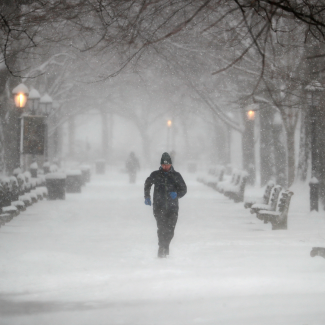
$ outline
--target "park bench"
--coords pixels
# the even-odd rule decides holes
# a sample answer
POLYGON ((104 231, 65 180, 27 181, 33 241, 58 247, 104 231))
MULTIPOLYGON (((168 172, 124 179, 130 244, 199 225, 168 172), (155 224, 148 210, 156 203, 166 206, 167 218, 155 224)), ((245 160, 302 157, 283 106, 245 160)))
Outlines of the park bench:
MULTIPOLYGON (((24 206, 24 207, 21 211, 27 210, 25 209, 32 204, 32 201, 29 195, 27 194, 26 189, 26 185, 25 178, 24 174, 21 173, 16 176, 18 182, 19 190, 19 194, 18 201, 14 201, 14 205, 16 206, 16 202, 23 202, 24 206)), ((19 206, 18 208, 20 209, 19 206)))
POLYGON ((66 172, 66 192, 69 193, 81 193, 82 191, 83 179, 83 175, 81 170, 70 170, 66 172))
POLYGON ((323 247, 313 247, 310 253, 310 255, 311 257, 320 256, 324 258, 325 258, 325 248, 323 247))
POLYGON ((43 165, 43 170, 44 174, 46 174, 50 173, 50 163, 49 162, 45 162, 43 165))
POLYGON ((222 166, 217 166, 216 168, 212 169, 210 174, 207 178, 206 182, 207 186, 208 186, 216 190, 217 188, 217 184, 222 181, 223 181, 224 174, 225 172, 225 168, 222 166))
POLYGON ((20 191, 18 179, 14 176, 12 176, 9 178, 10 182, 10 186, 11 202, 11 206, 17 207, 18 211, 25 211, 26 209, 25 205, 23 201, 19 200, 20 191))
POLYGON ((81 172, 82 174, 82 184, 84 185, 89 182, 90 182, 91 176, 91 167, 88 165, 83 165, 81 166, 80 167, 81 172))
POLYGON ((104 159, 100 159, 95 162, 96 170, 96 174, 105 174, 106 165, 106 161, 104 159))
POLYGON ((269 201, 267 204, 263 204, 257 203, 252 205, 250 211, 252 214, 256 213, 258 218, 258 212, 261 210, 275 211, 276 209, 279 195, 282 189, 282 187, 278 185, 275 185, 272 189, 270 195, 269 201))
POLYGON ((4 225, 11 220, 12 220, 12 218, 11 214, 5 213, 1 213, 0 216, 0 227, 4 225))
POLYGON ((238 172, 235 168, 232 173, 230 177, 230 178, 224 180, 219 182, 216 187, 217 191, 221 193, 225 193, 224 192, 225 187, 232 185, 236 185, 239 179, 238 178, 238 172))
POLYGON ((224 195, 234 200, 234 202, 238 203, 239 202, 243 202, 246 183, 248 174, 244 171, 237 171, 237 175, 235 183, 226 185, 224 187, 224 195))
POLYGON ((247 209, 252 207, 252 205, 257 204, 268 204, 270 199, 271 192, 274 186, 275 185, 273 181, 269 181, 265 189, 264 194, 262 198, 248 199, 245 201, 244 206, 247 209))
POLYGON ((46 185, 48 192, 48 199, 50 200, 54 200, 58 199, 65 200, 66 175, 64 173, 54 172, 56 173, 51 173, 46 175, 46 185))
POLYGON ((290 206, 291 197, 294 193, 288 190, 285 190, 280 193, 277 203, 277 206, 275 211, 264 210, 260 210, 257 215, 258 215, 259 219, 264 220, 264 224, 270 222, 272 225, 272 230, 287 229, 287 222, 289 206, 290 206))
POLYGON ((20 210, 16 208, 17 207, 11 205, 12 199, 12 191, 10 179, 9 177, 2 177, 0 181, 1 181, 1 197, 0 201, 1 209, 1 213, 8 214, 10 214, 11 218, 15 217, 15 216, 19 215, 20 211, 20 210))
POLYGON ((30 192, 32 188, 32 185, 30 181, 31 179, 31 175, 29 171, 27 171, 23 173, 23 175, 25 183, 25 194, 27 193, 31 193, 30 192))

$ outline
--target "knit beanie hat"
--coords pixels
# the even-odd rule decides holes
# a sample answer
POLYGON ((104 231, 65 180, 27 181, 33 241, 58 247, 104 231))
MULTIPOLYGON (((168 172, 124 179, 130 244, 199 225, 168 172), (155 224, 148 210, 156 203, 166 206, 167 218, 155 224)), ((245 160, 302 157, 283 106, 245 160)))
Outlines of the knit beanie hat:
POLYGON ((162 154, 161 160, 160 164, 162 165, 163 164, 172 164, 172 161, 170 155, 166 152, 162 154))

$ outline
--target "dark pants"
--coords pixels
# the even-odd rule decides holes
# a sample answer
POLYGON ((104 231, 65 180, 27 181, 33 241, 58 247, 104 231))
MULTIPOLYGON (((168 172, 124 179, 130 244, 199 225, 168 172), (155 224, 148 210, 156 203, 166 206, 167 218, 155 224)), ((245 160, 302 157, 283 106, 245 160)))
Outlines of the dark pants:
POLYGON ((174 236, 174 232, 178 217, 178 211, 173 210, 167 211, 166 211, 159 210, 154 212, 154 214, 157 224, 158 244, 160 247, 169 248, 169 245, 171 241, 174 236))
POLYGON ((131 171, 130 173, 129 171, 129 182, 131 183, 135 183, 136 179, 136 172, 135 171, 131 171))

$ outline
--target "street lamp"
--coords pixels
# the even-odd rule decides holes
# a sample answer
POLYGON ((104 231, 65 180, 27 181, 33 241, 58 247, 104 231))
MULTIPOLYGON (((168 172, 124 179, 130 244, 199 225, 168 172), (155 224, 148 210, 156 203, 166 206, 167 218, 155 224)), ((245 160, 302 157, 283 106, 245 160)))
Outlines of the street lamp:
POLYGON ((12 90, 14 97, 15 106, 18 108, 23 109, 25 106, 29 95, 29 91, 27 87, 27 86, 22 83, 20 84, 12 90))
MULTIPOLYGON (((53 100, 52 100, 51 96, 50 96, 46 93, 45 95, 40 98, 40 109, 42 113, 46 118, 46 120, 49 116, 52 109, 53 100)), ((44 159, 46 163, 48 160, 48 121, 46 121, 45 125, 45 146, 44 159)))
POLYGON ((40 100, 41 97, 39 93, 36 89, 32 88, 29 93, 28 102, 29 102, 30 110, 32 115, 36 115, 38 111, 38 108, 40 100))
POLYGON ((46 93, 45 95, 40 98, 40 108, 44 116, 47 117, 49 116, 52 109, 53 100, 52 100, 51 96, 50 96, 46 93))
POLYGON ((311 211, 315 210, 318 211, 319 191, 319 183, 317 177, 317 167, 319 159, 318 160, 317 143, 317 137, 316 130, 317 130, 318 108, 320 101, 322 93, 325 89, 323 87, 316 79, 309 84, 305 88, 307 95, 307 100, 309 108, 309 113, 311 132, 311 154, 312 174, 312 178, 309 184, 310 186, 310 209, 311 211))
POLYGON ((14 135, 13 135, 16 141, 16 147, 13 155, 13 159, 14 169, 19 168, 21 164, 20 159, 20 154, 21 132, 21 115, 23 111, 27 101, 29 95, 29 91, 27 87, 27 86, 22 83, 15 87, 12 91, 12 93, 14 97, 14 101, 16 109, 10 113, 13 119, 13 123, 12 123, 14 135))

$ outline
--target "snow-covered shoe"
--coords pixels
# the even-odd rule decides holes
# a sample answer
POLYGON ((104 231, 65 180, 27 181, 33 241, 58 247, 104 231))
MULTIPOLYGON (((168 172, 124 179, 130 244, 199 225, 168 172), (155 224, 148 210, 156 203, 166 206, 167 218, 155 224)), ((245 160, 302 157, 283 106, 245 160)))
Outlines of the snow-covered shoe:
POLYGON ((165 254, 168 255, 169 255, 169 247, 166 247, 165 250, 165 254))
POLYGON ((158 258, 166 258, 166 252, 165 248, 161 247, 159 247, 158 252, 158 258))

